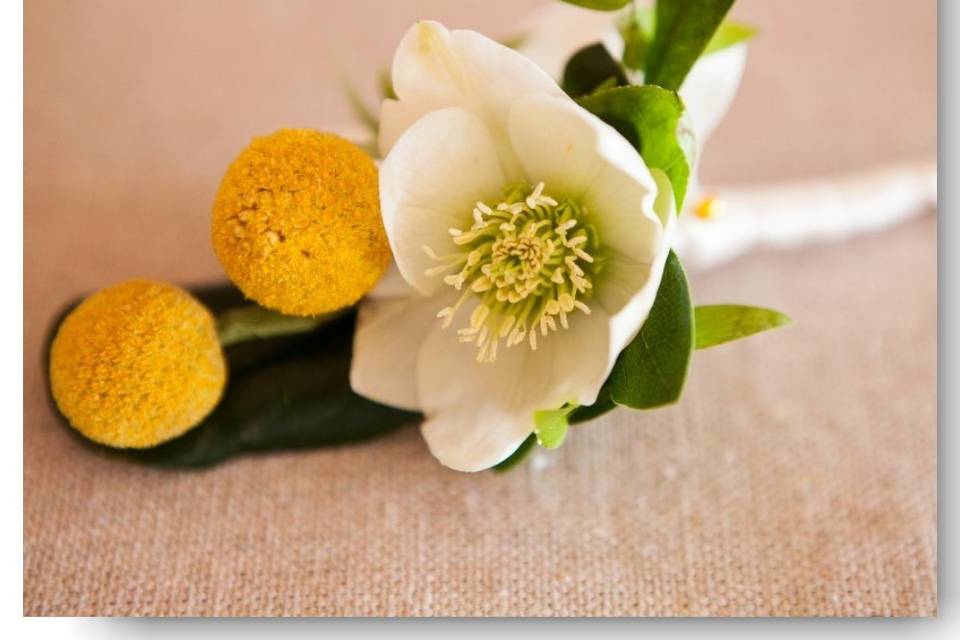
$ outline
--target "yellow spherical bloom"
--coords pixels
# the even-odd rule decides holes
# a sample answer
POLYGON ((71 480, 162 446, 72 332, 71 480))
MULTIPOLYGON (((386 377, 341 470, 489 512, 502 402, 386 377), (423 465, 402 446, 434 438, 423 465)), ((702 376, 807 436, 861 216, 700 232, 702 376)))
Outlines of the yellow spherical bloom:
POLYGON ((226 367, 214 320, 209 311, 185 291, 172 285, 139 279, 112 286, 93 295, 76 307, 61 324, 50 350, 50 377, 52 394, 60 410, 77 430, 96 442, 119 448, 146 448, 174 438, 198 424, 218 403, 225 385, 226 367))
POLYGON ((310 130, 281 130, 271 135, 257 138, 237 157, 224 176, 213 209, 212 238, 215 251, 227 275, 248 297, 269 308, 288 314, 306 316, 328 312, 353 304, 376 284, 388 265, 391 253, 380 216, 377 169, 371 159, 353 144, 334 135, 310 130))

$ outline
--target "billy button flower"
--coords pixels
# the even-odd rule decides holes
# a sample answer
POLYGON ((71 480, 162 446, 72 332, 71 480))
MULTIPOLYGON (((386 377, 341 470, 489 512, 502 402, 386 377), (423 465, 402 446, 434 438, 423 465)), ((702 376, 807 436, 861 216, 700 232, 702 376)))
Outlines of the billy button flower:
POLYGON ((226 367, 214 320, 209 311, 185 291, 173 285, 136 278, 107 288, 82 301, 63 321, 50 348, 50 378, 52 394, 60 410, 73 426, 91 440, 116 448, 144 448, 154 446, 180 435, 199 423, 218 403, 226 382, 226 367))
POLYGON ((264 306, 288 315, 312 316, 352 305, 374 286, 390 263, 390 249, 380 216, 377 169, 371 159, 355 145, 334 135, 310 130, 284 130, 256 139, 235 159, 223 179, 213 208, 212 239, 217 257, 230 279, 250 298, 264 306))

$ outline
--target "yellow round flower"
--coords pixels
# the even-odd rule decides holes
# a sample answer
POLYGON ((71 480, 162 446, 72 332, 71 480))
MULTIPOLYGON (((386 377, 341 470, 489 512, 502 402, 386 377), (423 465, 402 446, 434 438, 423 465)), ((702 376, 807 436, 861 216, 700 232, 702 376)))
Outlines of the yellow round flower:
POLYGON ((222 181, 213 207, 212 240, 217 257, 230 279, 250 298, 264 306, 286 314, 306 316, 328 312, 353 304, 376 284, 390 262, 390 249, 380 216, 377 169, 371 159, 353 144, 334 135, 310 130, 284 130, 256 139, 233 161, 222 181))
POLYGON ((50 378, 53 397, 61 411, 75 428, 91 440, 117 448, 146 448, 170 440, 198 424, 218 403, 225 385, 226 367, 214 320, 209 311, 185 291, 172 285, 140 279, 136 279, 109 287, 91 296, 75 308, 63 321, 51 346, 50 359, 50 378))

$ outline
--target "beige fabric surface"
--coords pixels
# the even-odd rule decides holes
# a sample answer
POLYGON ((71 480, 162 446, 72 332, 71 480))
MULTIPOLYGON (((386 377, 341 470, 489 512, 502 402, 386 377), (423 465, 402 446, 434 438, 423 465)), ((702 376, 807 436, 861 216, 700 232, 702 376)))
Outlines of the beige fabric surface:
MULTIPOLYGON (((647 413, 619 412, 574 430, 560 451, 540 454, 512 474, 457 474, 431 459, 415 427, 364 445, 234 460, 211 471, 173 474, 91 454, 55 422, 44 397, 40 352, 45 326, 65 299, 136 274, 185 282, 220 277, 208 240, 208 213, 220 172, 248 137, 285 125, 332 127, 347 120, 333 74, 322 60, 325 50, 350 44, 347 65, 360 78, 372 77, 412 19, 428 16, 506 36, 511 6, 536 4, 503 2, 338 2, 339 14, 321 2, 30 2, 25 8, 25 126, 24 613, 32 615, 928 615, 936 612, 936 229, 934 216, 850 242, 751 256, 712 272, 690 274, 697 303, 737 301, 783 308, 797 321, 790 329, 697 353, 684 400, 672 409, 647 413)), ((754 47, 742 93, 706 155, 705 178, 737 182, 838 172, 935 154, 935 3, 854 0, 777 3, 754 0, 735 10, 765 31, 754 47)))

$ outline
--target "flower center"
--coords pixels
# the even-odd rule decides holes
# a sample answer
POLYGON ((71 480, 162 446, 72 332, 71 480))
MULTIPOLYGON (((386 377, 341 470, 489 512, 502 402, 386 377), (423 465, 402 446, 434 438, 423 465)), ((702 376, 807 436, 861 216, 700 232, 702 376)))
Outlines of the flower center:
POLYGON ((590 293, 601 262, 597 257, 598 237, 596 229, 588 223, 587 208, 565 198, 558 200, 545 195, 542 181, 532 189, 528 186, 509 188, 505 200, 493 206, 478 202, 473 210, 473 224, 467 229, 452 228, 448 231, 459 251, 440 257, 428 245, 422 248, 440 264, 426 271, 427 275, 437 275, 454 270, 458 272, 444 276, 444 282, 463 293, 454 305, 441 310, 437 315, 445 328, 451 324, 458 310, 469 297, 476 295, 480 301, 471 314, 468 325, 458 330, 459 341, 477 344, 477 362, 494 362, 501 339, 509 347, 526 342, 536 351, 539 332, 542 337, 569 325, 568 314, 577 311, 589 314, 591 309, 584 301, 590 293))

